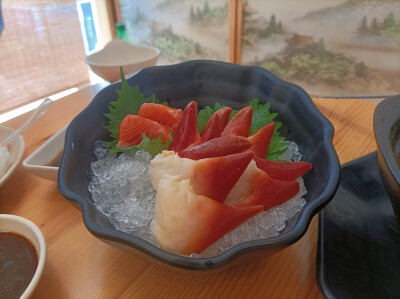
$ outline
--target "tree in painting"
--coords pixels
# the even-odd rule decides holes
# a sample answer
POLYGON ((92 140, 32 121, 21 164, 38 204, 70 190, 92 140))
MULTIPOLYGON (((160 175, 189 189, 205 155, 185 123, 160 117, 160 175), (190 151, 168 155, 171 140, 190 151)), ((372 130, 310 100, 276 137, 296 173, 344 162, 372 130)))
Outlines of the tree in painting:
POLYGON ((374 17, 371 22, 368 26, 368 19, 366 15, 362 19, 355 33, 359 36, 381 36, 389 38, 400 39, 400 19, 398 23, 392 11, 380 23, 376 17, 374 17))

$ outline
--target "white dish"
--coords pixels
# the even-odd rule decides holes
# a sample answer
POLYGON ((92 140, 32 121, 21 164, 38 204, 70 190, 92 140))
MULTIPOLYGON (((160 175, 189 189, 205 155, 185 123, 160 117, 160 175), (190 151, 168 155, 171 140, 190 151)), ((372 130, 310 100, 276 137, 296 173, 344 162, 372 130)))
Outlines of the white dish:
MULTIPOLYGON (((20 134, 11 144, 8 149, 12 157, 12 163, 8 168, 4 174, 0 178, 0 185, 1 187, 10 176, 13 172, 21 160, 22 156, 24 152, 25 146, 23 137, 20 134)), ((14 131, 14 130, 8 127, 1 125, 0 126, 0 140, 3 140, 14 131)))
POLYGON ((68 126, 66 126, 56 133, 45 142, 23 161, 23 165, 27 170, 36 175, 45 179, 57 181, 58 171, 59 167, 50 166, 46 165, 53 159, 63 150, 65 141, 65 137, 66 131, 68 126))
POLYGON ((0 214, 0 232, 12 232, 22 236, 29 240, 36 250, 37 255, 38 259, 38 264, 34 275, 30 283, 20 298, 29 298, 36 287, 38 283, 43 272, 46 260, 47 253, 47 249, 45 239, 42 233, 38 227, 32 222, 22 217, 13 215, 4 214, 0 214))
POLYGON ((131 44, 123 40, 116 39, 110 42, 100 51, 86 57, 85 61, 90 67, 93 72, 102 78, 110 82, 115 82, 121 79, 120 68, 122 65, 125 76, 129 75, 143 68, 156 65, 159 54, 159 49, 152 47, 140 46, 131 44))

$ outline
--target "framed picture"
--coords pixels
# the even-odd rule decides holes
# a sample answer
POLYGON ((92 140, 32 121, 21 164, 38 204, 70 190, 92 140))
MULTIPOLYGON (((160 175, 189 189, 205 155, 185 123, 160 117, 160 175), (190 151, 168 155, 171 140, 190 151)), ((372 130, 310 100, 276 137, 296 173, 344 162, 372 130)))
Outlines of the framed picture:
POLYGON ((383 0, 379 1, 347 0, 328 0, 324 1, 310 0, 244 0, 240 6, 243 18, 241 32, 241 48, 240 63, 248 65, 256 65, 266 68, 279 77, 299 85, 314 95, 345 96, 382 96, 400 93, 400 1, 383 0))
POLYGON ((129 40, 135 44, 151 45, 159 48, 161 52, 159 64, 169 64, 194 59, 206 59, 226 61, 246 65, 256 65, 265 68, 281 78, 299 85, 313 95, 347 97, 380 97, 400 93, 400 1, 388 0, 373 1, 363 0, 217 0, 152 0, 146 1, 118 0, 119 19, 125 24, 129 40))
POLYGON ((229 9, 229 0, 191 0, 183 1, 171 0, 167 1, 163 0, 133 1, 129 0, 118 0, 120 20, 124 23, 130 41, 135 44, 148 45, 156 47, 160 50, 159 64, 167 64, 176 63, 187 60, 198 59, 207 59, 214 60, 229 61, 229 30, 230 26, 229 9))

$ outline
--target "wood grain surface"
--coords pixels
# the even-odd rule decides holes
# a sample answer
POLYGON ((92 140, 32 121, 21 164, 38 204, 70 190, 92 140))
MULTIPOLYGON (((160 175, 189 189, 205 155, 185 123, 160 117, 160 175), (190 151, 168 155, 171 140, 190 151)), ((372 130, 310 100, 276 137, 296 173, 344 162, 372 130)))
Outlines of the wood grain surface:
MULTIPOLYGON (((23 216, 37 224, 45 235, 48 248, 47 260, 43 275, 32 298, 229 298, 323 298, 316 283, 317 217, 314 217, 306 234, 300 241, 271 257, 254 264, 243 265, 221 273, 192 276, 177 274, 161 267, 125 254, 103 243, 89 233, 83 224, 81 213, 61 196, 55 182, 44 180, 30 173, 20 165, 0 190, 0 212, 23 216)), ((373 151, 376 147, 373 135, 372 119, 376 104, 348 99, 340 99, 314 98, 314 102, 319 109, 333 124, 335 128, 334 142, 340 161, 344 163, 373 151)), ((26 144, 25 158, 42 143, 65 125, 87 105, 101 86, 94 86, 82 90, 54 103, 53 107, 33 126, 23 134, 26 144)), ((23 116, 6 123, 11 127, 16 127, 28 116, 23 116)))

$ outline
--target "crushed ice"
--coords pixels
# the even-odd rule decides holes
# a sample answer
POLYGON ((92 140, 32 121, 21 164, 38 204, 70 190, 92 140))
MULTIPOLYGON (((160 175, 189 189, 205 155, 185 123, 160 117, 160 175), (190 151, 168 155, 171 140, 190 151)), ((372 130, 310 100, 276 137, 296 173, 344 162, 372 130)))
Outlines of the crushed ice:
MULTIPOLYGON (((147 174, 147 170, 151 160, 151 155, 143 151, 129 152, 111 156, 107 156, 108 148, 102 141, 97 141, 94 145, 94 154, 98 160, 91 163, 91 171, 92 177, 89 187, 93 201, 98 210, 103 213, 114 227, 118 230, 135 235, 157 246, 152 235, 150 225, 154 211, 156 193, 147 174)), ((200 254, 193 254, 192 257, 211 257, 222 253, 234 246, 245 241, 269 238, 278 235, 285 227, 285 223, 301 210, 306 203, 303 197, 306 193, 302 178, 299 178, 300 190, 298 195, 285 203, 267 211, 262 212, 245 222, 234 230, 223 237, 200 254)), ((302 159, 295 142, 289 142, 287 151, 280 159, 297 161, 302 159)))

